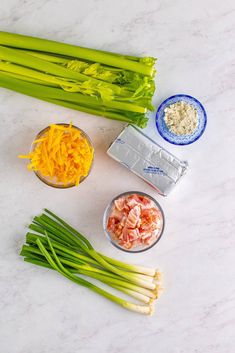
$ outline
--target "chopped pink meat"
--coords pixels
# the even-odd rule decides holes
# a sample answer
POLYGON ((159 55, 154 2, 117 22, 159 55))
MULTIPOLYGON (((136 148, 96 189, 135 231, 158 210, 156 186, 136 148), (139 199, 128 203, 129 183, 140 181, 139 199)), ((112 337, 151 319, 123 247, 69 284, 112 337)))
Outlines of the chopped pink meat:
POLYGON ((130 229, 128 234, 130 241, 134 241, 138 239, 140 235, 138 228, 136 229, 130 229))
POLYGON ((121 221, 123 217, 123 213, 115 208, 112 212, 112 217, 118 220, 119 221, 121 221))
POLYGON ((126 222, 126 226, 129 228, 134 228, 136 227, 138 222, 139 222, 141 211, 141 209, 139 205, 135 205, 130 211, 127 218, 126 222))
POLYGON ((133 207, 140 204, 138 197, 135 196, 137 195, 132 195, 128 197, 126 201, 126 205, 130 208, 134 208, 133 207))
POLYGON ((126 215, 123 215, 122 220, 121 218, 120 224, 124 227, 126 223, 127 217, 126 215))
POLYGON ((120 197, 120 198, 114 201, 115 207, 116 205, 117 210, 122 211, 124 209, 125 201, 125 197, 120 197))
POLYGON ((153 202, 154 201, 144 196, 140 196, 139 198, 140 200, 141 206, 142 204, 142 209, 151 209, 155 207, 155 203, 153 202))
POLYGON ((151 245, 157 238, 160 234, 162 225, 162 214, 154 202, 148 197, 137 194, 133 194, 126 197, 123 196, 113 202, 114 204, 109 216, 107 224, 107 228, 115 240, 119 241, 119 245, 127 249, 140 245, 151 245))

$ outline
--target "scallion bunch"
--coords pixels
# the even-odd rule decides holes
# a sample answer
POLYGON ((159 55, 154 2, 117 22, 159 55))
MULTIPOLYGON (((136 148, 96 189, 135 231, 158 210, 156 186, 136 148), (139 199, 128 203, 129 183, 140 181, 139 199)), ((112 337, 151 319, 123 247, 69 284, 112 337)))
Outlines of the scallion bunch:
POLYGON ((96 251, 86 237, 85 237, 63 220, 49 210, 45 209, 45 212, 39 216, 35 217, 29 227, 30 231, 26 235, 26 243, 21 250, 21 254, 26 262, 45 267, 55 270, 72 281, 78 284, 88 288, 127 309, 144 314, 151 314, 153 310, 153 301, 159 296, 160 286, 160 272, 154 269, 140 266, 131 265, 108 257, 96 251), (128 295, 145 304, 135 303, 124 299, 84 279, 80 275, 86 276, 97 280, 112 288, 128 295))

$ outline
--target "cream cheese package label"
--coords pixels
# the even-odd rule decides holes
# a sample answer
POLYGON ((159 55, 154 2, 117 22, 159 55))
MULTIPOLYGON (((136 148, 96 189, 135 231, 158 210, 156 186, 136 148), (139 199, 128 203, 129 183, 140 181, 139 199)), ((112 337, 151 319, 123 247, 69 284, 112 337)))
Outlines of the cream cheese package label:
POLYGON ((185 173, 188 167, 188 162, 180 160, 155 142, 138 129, 131 125, 128 125, 120 134, 107 150, 108 155, 126 167, 148 183, 157 190, 158 193, 166 197, 185 173))

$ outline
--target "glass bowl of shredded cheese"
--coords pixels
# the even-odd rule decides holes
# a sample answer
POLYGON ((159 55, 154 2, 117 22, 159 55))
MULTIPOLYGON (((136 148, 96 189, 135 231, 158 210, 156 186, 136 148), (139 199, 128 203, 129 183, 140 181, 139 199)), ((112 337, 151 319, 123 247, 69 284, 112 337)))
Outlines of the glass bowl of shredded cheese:
POLYGON ((63 124, 52 124, 39 132, 32 144, 30 153, 27 155, 21 155, 18 157, 29 159, 28 169, 34 171, 37 177, 47 185, 57 188, 68 188, 79 185, 89 174, 93 165, 94 153, 94 149, 91 140, 85 132, 79 128, 71 124, 61 123, 63 124))
POLYGON ((193 97, 188 95, 183 94, 179 94, 170 97, 164 101, 162 103, 159 107, 156 114, 156 125, 159 132, 162 137, 167 141, 173 144, 178 145, 187 145, 192 143, 199 139, 203 133, 205 129, 207 121, 207 117, 205 109, 199 101, 193 97))

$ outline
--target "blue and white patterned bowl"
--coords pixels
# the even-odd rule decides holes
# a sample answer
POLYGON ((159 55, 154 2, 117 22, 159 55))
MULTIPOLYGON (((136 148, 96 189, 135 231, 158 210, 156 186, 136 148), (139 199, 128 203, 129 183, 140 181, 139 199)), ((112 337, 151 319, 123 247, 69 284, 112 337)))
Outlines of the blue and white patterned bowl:
POLYGON ((188 95, 183 94, 179 94, 170 97, 163 101, 159 107, 156 114, 156 124, 158 131, 163 138, 167 141, 173 144, 178 145, 185 145, 190 144, 194 142, 200 138, 204 131, 206 127, 207 121, 207 117, 205 109, 199 101, 193 97, 188 95), (197 111, 198 115, 198 125, 196 130, 192 134, 182 135, 177 135, 171 132, 167 126, 164 119, 164 115, 165 115, 164 111, 168 106, 179 101, 183 101, 188 103, 194 106, 197 111))

